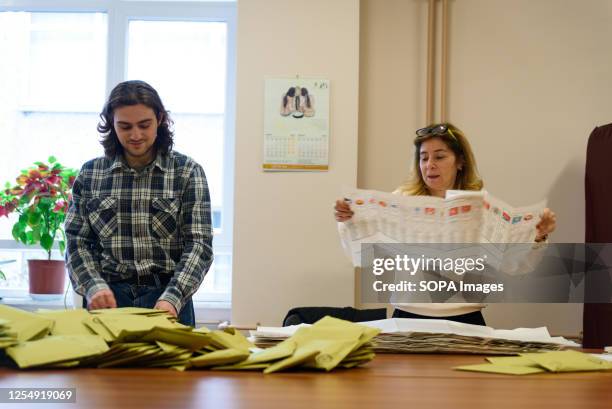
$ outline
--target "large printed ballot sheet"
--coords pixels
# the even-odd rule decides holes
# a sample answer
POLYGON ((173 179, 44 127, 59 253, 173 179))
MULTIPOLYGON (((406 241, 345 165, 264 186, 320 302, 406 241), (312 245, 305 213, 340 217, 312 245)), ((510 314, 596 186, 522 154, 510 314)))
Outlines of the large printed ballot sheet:
POLYGON ((520 207, 513 207, 495 197, 486 191, 470 191, 448 190, 445 198, 426 196, 406 196, 371 190, 346 189, 344 197, 354 212, 352 219, 344 223, 339 223, 339 232, 343 246, 352 259, 355 266, 361 266, 361 243, 484 243, 502 250, 506 244, 521 243, 532 243, 535 238, 537 224, 546 205, 545 201, 530 206, 520 207))

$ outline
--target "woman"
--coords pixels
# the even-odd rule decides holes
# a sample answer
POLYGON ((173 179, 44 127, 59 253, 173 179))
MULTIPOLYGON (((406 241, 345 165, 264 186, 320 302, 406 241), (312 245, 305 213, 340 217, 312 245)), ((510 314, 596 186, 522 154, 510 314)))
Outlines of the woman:
POLYGON ((292 113, 296 111, 296 99, 295 101, 296 93, 296 87, 290 87, 287 92, 283 95, 281 103, 280 112, 281 116, 288 116, 292 113))
POLYGON ((310 117, 314 116, 315 112, 314 107, 314 100, 312 96, 305 87, 301 87, 300 92, 298 111, 304 114, 305 117, 310 117))
MULTIPOLYGON (((394 191, 395 194, 433 196, 444 198, 447 190, 482 190, 483 183, 479 176, 475 160, 470 146, 464 134, 457 128, 450 124, 436 124, 417 130, 417 135, 414 141, 415 149, 414 167, 411 179, 394 191)), ((409 318, 441 318, 466 323, 481 325, 485 324, 481 311, 483 304, 437 304, 406 304, 398 305, 392 317, 409 318)), ((535 242, 543 242, 556 228, 556 215, 546 207, 537 226, 535 242)), ((351 219, 353 213, 348 203, 342 200, 337 200, 335 207, 335 217, 338 222, 344 222, 351 219)))

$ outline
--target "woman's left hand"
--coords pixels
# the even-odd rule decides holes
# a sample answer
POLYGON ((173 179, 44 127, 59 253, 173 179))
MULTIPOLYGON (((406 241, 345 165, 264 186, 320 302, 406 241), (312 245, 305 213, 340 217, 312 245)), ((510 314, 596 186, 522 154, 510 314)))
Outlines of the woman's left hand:
POLYGON ((547 236, 551 233, 556 229, 556 214, 548 208, 544 208, 543 212, 540 220, 536 227, 537 231, 535 242, 546 240, 547 236))

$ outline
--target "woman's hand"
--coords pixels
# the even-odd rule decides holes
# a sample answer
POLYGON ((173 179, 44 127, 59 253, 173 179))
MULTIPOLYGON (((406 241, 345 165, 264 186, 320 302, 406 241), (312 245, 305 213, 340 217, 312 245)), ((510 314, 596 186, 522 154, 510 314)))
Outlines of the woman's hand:
POLYGON ((336 221, 340 222, 344 222, 350 220, 354 213, 350 208, 350 205, 346 201, 342 200, 337 200, 334 208, 335 212, 334 214, 336 221))
POLYGON ((545 208, 543 212, 540 220, 536 227, 537 231, 535 241, 540 242, 546 240, 549 234, 553 232, 556 228, 556 215, 549 208, 545 208))

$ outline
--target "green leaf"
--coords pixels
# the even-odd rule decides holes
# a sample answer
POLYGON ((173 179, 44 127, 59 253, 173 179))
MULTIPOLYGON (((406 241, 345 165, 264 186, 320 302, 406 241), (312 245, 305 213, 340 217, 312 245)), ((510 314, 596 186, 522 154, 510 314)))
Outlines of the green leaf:
POLYGON ((36 226, 32 231, 32 235, 34 242, 34 243, 38 243, 40 241, 41 235, 40 226, 36 226))
POLYGON ((53 156, 49 156, 48 160, 50 164, 52 164, 58 160, 53 156))
POLYGON ((19 241, 23 242, 22 243, 27 245, 28 244, 27 239, 27 234, 24 232, 22 232, 19 236, 19 241))
POLYGON ((20 236, 25 232, 25 229, 26 225, 22 223, 18 222, 13 225, 12 231, 12 235, 15 240, 18 241, 20 240, 20 236))
POLYGON ((47 213, 53 206, 53 199, 45 198, 43 198, 39 201, 38 206, 38 207, 42 213, 47 213))
POLYGON ((23 208, 25 206, 29 203, 31 199, 30 195, 25 195, 21 197, 18 202, 18 206, 19 208, 23 208))
POLYGON ((40 243, 44 250, 50 251, 53 245, 53 241, 54 241, 52 236, 46 233, 41 236, 40 243))
POLYGON ((6 182, 5 184, 5 188, 8 189, 10 189, 12 187, 10 182, 6 182))
POLYGON ((44 166, 45 164, 43 162, 37 161, 33 163, 36 165, 39 166, 44 166))
POLYGON ((33 232, 32 231, 28 231, 27 233, 26 231, 27 244, 30 245, 34 244, 33 232))
POLYGON ((0 270, 0 279, 5 280, 6 280, 6 277, 4 273, 0 270))
POLYGON ((32 227, 39 225, 42 217, 41 213, 36 211, 34 212, 28 212, 28 224, 31 228, 32 227))
POLYGON ((20 227, 18 223, 15 223, 12 229, 12 235, 14 239, 14 240, 19 241, 19 236, 21 233, 20 227))
POLYGON ((63 256, 65 249, 65 241, 62 240, 58 242, 60 252, 63 256))

